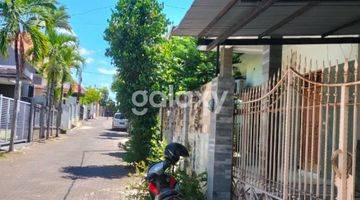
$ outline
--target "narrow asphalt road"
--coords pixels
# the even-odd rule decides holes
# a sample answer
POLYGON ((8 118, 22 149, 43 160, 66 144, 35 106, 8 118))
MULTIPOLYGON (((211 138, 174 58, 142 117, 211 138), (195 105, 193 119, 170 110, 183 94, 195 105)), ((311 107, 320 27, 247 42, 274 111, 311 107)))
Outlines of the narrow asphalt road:
POLYGON ((127 139, 127 134, 110 130, 111 124, 111 120, 106 120, 106 118, 101 118, 91 121, 85 122, 82 127, 72 131, 68 134, 42 144, 35 143, 23 151, 0 159, 0 199, 9 200, 77 200, 94 199, 99 200, 126 199, 127 187, 134 179, 128 176, 130 169, 122 159, 124 152, 118 148, 118 143, 127 139))

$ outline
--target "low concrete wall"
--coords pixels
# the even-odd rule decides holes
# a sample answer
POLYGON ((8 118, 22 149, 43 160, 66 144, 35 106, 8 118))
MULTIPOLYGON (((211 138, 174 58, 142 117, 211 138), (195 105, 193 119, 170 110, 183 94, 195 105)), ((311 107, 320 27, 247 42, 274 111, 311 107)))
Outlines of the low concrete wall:
POLYGON ((76 102, 76 98, 74 97, 68 97, 70 98, 64 101, 66 102, 62 104, 62 112, 61 129, 66 130, 68 130, 75 126, 78 126, 80 113, 80 107, 76 102))
POLYGON ((183 96, 182 100, 188 102, 184 108, 185 104, 168 107, 162 111, 162 132, 165 138, 170 142, 178 142, 186 145, 190 152, 190 158, 185 160, 181 165, 191 173, 198 173, 207 172, 208 177, 207 182, 207 199, 212 200, 231 200, 232 174, 233 116, 234 110, 234 91, 235 81, 232 76, 232 48, 223 48, 221 52, 221 58, 220 73, 217 78, 213 79, 210 83, 206 84, 197 91, 189 92, 183 96))
POLYGON ((190 152, 190 157, 185 164, 189 172, 201 173, 206 172, 208 163, 208 144, 211 121, 210 123, 211 112, 208 107, 208 103, 211 99, 211 87, 212 83, 210 82, 202 87, 198 90, 192 93, 202 94, 200 99, 194 95, 189 100, 189 107, 183 108, 176 106, 170 107, 163 109, 163 129, 162 131, 165 139, 169 142, 177 142, 186 145, 190 152))

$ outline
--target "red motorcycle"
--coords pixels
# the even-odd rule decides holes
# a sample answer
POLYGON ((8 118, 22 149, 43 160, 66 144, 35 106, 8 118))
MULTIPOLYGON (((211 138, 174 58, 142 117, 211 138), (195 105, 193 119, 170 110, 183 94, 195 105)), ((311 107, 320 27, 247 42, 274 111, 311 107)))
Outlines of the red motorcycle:
POLYGON ((165 160, 157 163, 149 167, 146 178, 148 182, 148 189, 153 200, 182 200, 181 196, 178 183, 176 179, 169 172, 170 168, 176 165, 180 158, 181 157, 188 157, 189 155, 188 150, 182 145, 178 143, 170 143, 165 149, 164 156, 165 154, 165 160))

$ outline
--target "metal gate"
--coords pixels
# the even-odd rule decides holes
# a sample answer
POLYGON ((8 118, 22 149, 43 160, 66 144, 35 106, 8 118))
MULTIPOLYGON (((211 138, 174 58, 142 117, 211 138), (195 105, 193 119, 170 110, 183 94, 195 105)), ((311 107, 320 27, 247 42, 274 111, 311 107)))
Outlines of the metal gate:
MULTIPOLYGON (((13 116, 13 114, 14 100, 10 98, 0 95, 0 146, 9 144, 11 132, 11 127, 12 129, 11 123, 13 116)), ((23 142, 27 142, 29 138, 30 112, 30 103, 21 101, 19 101, 18 108, 19 112, 18 113, 18 117, 16 127, 16 134, 14 137, 14 141, 17 143, 23 142)))
POLYGON ((247 89, 236 95, 236 104, 234 130, 233 194, 235 199, 338 199, 342 200, 360 198, 359 192, 359 159, 360 120, 359 69, 357 61, 350 62, 346 60, 344 64, 320 64, 301 58, 289 60, 289 65, 271 80, 258 87, 247 89))

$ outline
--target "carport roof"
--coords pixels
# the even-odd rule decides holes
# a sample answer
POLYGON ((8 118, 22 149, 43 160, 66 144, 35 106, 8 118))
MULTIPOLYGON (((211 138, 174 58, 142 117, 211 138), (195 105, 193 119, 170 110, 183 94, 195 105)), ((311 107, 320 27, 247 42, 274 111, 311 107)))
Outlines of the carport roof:
POLYGON ((356 35, 360 34, 360 0, 351 0, 338 1, 330 0, 319 1, 299 0, 240 0, 195 0, 178 27, 174 29, 173 35, 186 36, 195 36, 201 38, 216 38, 210 46, 224 41, 229 38, 235 37, 254 38, 283 37, 293 36, 302 37, 316 36, 323 38, 333 35, 356 35))

